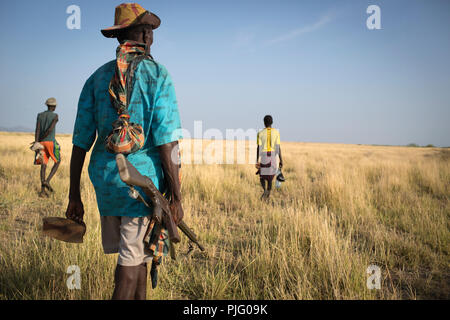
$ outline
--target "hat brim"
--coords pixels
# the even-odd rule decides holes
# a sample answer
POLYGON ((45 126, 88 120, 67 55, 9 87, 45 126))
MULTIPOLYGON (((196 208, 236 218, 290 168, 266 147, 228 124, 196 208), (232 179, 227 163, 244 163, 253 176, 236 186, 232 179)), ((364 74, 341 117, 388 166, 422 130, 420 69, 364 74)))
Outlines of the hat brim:
POLYGON ((143 25, 151 25, 153 30, 159 27, 161 23, 161 22, 160 18, 156 15, 148 11, 139 16, 136 20, 133 21, 133 22, 120 25, 116 25, 108 28, 102 29, 101 32, 105 37, 110 38, 115 38, 117 35, 118 31, 125 29, 132 26, 143 25))

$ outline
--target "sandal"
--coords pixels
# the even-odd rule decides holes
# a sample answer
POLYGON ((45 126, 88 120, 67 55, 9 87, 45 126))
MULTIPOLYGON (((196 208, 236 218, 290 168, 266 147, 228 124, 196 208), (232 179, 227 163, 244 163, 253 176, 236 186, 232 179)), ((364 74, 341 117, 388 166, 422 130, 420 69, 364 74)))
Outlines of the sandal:
POLYGON ((42 187, 46 188, 47 189, 51 192, 54 192, 53 188, 51 187, 49 183, 45 181, 45 182, 42 183, 42 187))

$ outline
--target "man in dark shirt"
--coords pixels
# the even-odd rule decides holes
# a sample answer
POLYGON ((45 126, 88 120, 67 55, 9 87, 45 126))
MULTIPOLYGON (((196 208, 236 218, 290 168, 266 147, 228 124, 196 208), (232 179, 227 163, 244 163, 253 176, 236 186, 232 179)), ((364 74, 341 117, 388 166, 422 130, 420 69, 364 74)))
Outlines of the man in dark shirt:
POLYGON ((50 180, 52 179, 59 167, 61 159, 60 152, 60 147, 55 138, 55 127, 58 120, 58 115, 54 113, 57 103, 55 98, 49 98, 45 103, 49 109, 38 114, 35 133, 35 142, 39 142, 43 148, 41 151, 42 158, 40 175, 41 181, 41 189, 40 196, 47 196, 46 189, 53 193, 52 187, 50 185, 50 180), (54 164, 48 177, 45 179, 47 165, 49 158, 53 158, 54 164))

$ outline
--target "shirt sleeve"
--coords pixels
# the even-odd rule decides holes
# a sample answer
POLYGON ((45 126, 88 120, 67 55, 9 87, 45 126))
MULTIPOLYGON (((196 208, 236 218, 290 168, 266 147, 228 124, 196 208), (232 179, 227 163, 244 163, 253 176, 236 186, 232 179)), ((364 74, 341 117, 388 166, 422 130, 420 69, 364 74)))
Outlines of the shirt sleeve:
POLYGON ((280 145, 281 144, 280 141, 280 134, 277 130, 276 140, 275 141, 275 145, 280 145))
POLYGON ((79 100, 77 113, 72 140, 73 144, 87 151, 89 151, 95 141, 96 135, 95 108, 94 88, 92 84, 92 78, 90 78, 85 84, 81 93, 79 100))
POLYGON ((262 145, 262 142, 260 136, 260 132, 258 132, 257 135, 257 145, 260 146, 262 145))
POLYGON ((181 129, 181 125, 176 97, 173 83, 169 74, 164 70, 161 75, 162 79, 161 85, 159 86, 155 96, 155 101, 151 126, 151 134, 152 144, 155 146, 163 145, 178 140, 182 138, 181 129))

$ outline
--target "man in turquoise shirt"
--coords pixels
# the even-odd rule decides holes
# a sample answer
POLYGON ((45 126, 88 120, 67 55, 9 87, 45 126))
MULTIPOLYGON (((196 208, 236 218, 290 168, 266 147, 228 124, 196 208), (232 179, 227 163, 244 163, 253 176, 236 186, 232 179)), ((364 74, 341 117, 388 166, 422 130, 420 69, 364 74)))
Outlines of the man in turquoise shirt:
MULTIPOLYGON (((67 217, 79 222, 83 221, 84 210, 80 195, 80 177, 86 152, 90 150, 96 138, 89 164, 89 176, 95 188, 102 226, 102 245, 105 253, 119 253, 118 262, 115 274, 115 288, 112 299, 145 299, 147 279, 147 262, 161 255, 144 248, 143 241, 144 234, 150 225, 150 212, 142 203, 130 198, 128 194, 128 188, 120 179, 115 161, 115 155, 105 150, 105 140, 111 131, 111 125, 117 118, 117 113, 111 103, 108 87, 115 71, 116 59, 100 67, 86 82, 80 96, 73 136, 73 147, 70 170, 71 180, 67 217)), ((178 141, 181 137, 181 127, 175 92, 171 78, 164 66, 151 59, 144 59, 137 67, 134 78, 134 84, 128 109, 130 117, 130 121, 141 125, 144 131, 145 141, 143 148, 127 157, 130 162, 144 175, 150 177, 159 190, 170 194, 172 213, 177 224, 182 220, 183 214, 178 173, 178 164, 172 161, 172 155, 177 153, 178 141)), ((116 7, 115 26, 101 31, 106 37, 116 37, 121 45, 126 40, 144 44, 150 57, 150 46, 153 41, 153 30, 159 26, 160 22, 159 18, 136 4, 123 4, 116 7)))

